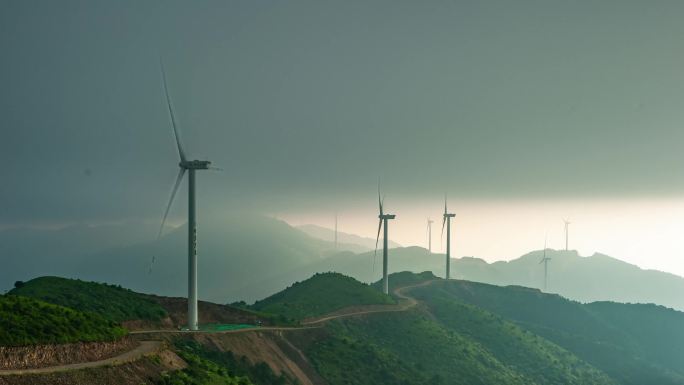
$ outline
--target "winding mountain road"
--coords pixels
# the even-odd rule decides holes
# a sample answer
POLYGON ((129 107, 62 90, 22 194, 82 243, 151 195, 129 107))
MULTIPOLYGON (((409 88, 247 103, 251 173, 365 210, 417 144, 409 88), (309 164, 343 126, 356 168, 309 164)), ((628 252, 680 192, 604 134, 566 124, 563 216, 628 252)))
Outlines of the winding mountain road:
MULTIPOLYGON (((397 288, 393 291, 394 295, 401 299, 401 303, 394 305, 371 305, 365 310, 359 307, 338 310, 335 313, 303 321, 301 327, 288 327, 268 326, 211 332, 205 331, 157 330, 148 330, 134 331, 129 334, 154 334, 209 333, 216 334, 239 333, 258 331, 282 331, 301 330, 319 328, 326 322, 336 319, 369 314, 406 311, 416 306, 418 301, 405 293, 406 290, 431 284, 439 280, 430 280, 416 284, 397 288)), ((51 373, 112 365, 118 365, 135 361, 145 356, 156 354, 162 349, 163 345, 162 341, 141 341, 140 345, 133 349, 111 358, 96 361, 31 369, 0 370, 0 376, 13 375, 40 374, 51 373)))
POLYGON ((370 305, 374 308, 365 310, 359 310, 359 308, 345 312, 344 309, 337 311, 333 314, 327 315, 321 317, 303 321, 302 325, 315 325, 339 318, 376 313, 399 312, 408 310, 416 306, 418 303, 416 299, 405 294, 405 291, 411 289, 431 284, 438 280, 429 280, 416 284, 397 288, 393 292, 396 296, 405 301, 404 302, 396 305, 387 305, 383 307, 378 307, 378 305, 370 305))
POLYGON ((118 365, 135 361, 145 356, 154 354, 160 351, 162 347, 162 341, 141 341, 140 345, 132 349, 117 356, 106 359, 81 363, 53 366, 41 368, 29 369, 0 370, 0 376, 9 375, 16 375, 39 374, 52 373, 59 372, 112 365, 118 365))

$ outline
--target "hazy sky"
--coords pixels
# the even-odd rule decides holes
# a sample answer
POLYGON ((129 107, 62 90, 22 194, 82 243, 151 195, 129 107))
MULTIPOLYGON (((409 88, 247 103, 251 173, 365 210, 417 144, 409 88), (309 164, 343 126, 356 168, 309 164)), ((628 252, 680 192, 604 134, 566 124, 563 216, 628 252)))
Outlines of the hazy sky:
MULTIPOLYGON (((1 226, 107 222, 132 219, 159 220, 178 164, 163 98, 158 58, 163 56, 187 152, 193 157, 213 160, 223 173, 202 173, 199 178, 200 209, 250 207, 297 222, 317 221, 337 209, 346 220, 343 230, 372 235, 377 183, 380 177, 389 205, 398 215, 395 240, 405 244, 422 243, 424 217, 438 217, 443 193, 447 190, 457 215, 459 254, 506 259, 541 245, 547 231, 557 248, 564 215, 576 221, 576 247, 585 252, 603 251, 639 264, 684 274, 679 237, 684 231, 683 213, 684 67, 684 4, 680 1, 474 1, 110 1, 0 1, 0 104, 1 226)), ((171 215, 181 221, 184 210, 179 204, 171 215)))

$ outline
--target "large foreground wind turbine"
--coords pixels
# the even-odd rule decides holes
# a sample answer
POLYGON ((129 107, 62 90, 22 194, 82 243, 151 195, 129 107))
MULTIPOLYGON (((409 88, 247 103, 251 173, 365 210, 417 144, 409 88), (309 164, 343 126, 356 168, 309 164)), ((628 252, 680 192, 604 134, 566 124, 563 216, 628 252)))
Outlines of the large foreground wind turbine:
POLYGON ((446 255, 446 274, 445 276, 447 280, 450 279, 450 234, 451 234, 450 230, 450 226, 451 218, 455 218, 455 214, 451 213, 448 213, 447 206, 447 200, 445 195, 445 202, 443 218, 442 233, 442 237, 443 235, 445 222, 446 224, 447 232, 446 255))
POLYGON ((568 251, 568 240, 569 226, 571 223, 568 219, 564 219, 565 233, 565 250, 568 251))
POLYGON ((429 254, 432 254, 431 244, 432 226, 431 228, 433 222, 429 217, 427 220, 428 244, 428 248, 429 254))
POLYGON ((385 228, 384 229, 383 238, 383 291, 385 294, 389 294, 388 279, 388 220, 395 219, 396 216, 393 214, 385 214, 383 210, 383 206, 384 198, 381 199, 380 193, 380 189, 378 187, 379 219, 379 225, 377 234, 376 241, 375 253, 377 253, 377 248, 381 229, 385 228))
POLYGON ((196 218, 195 170, 206 170, 210 168, 210 161, 192 160, 187 160, 182 146, 172 105, 168 90, 164 68, 162 63, 161 69, 165 94, 174 135, 180 159, 179 166, 179 171, 169 200, 163 218, 159 233, 161 235, 167 217, 177 191, 186 171, 189 173, 188 185, 188 293, 188 328, 191 330, 198 330, 198 306, 197 283, 197 241, 196 218))
POLYGON ((546 256, 547 246, 547 242, 545 237, 544 249, 543 252, 543 257, 540 261, 539 264, 543 263, 544 265, 544 283, 543 287, 545 292, 547 291, 548 283, 548 263, 551 259, 552 258, 546 256))

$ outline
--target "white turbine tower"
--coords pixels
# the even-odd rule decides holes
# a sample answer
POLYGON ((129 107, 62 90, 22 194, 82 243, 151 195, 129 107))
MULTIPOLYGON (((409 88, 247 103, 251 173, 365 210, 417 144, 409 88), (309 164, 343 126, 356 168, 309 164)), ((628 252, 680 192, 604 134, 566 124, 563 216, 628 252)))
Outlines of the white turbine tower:
POLYGON ((547 240, 545 236, 543 255, 543 257, 539 263, 543 263, 544 265, 544 282, 543 289, 544 287, 544 292, 546 292, 548 287, 548 263, 551 259, 552 258, 546 256, 547 246, 547 240))
POLYGON ((376 244, 374 258, 377 253, 377 248, 381 229, 385 228, 384 229, 383 238, 383 291, 385 294, 389 294, 388 277, 388 220, 395 219, 396 216, 392 214, 385 214, 383 210, 383 206, 384 198, 381 199, 380 193, 380 189, 378 187, 379 219, 379 225, 376 240, 376 244))
POLYGON ((179 167, 180 168, 163 217, 158 237, 161 236, 167 217, 177 191, 186 171, 188 171, 189 176, 188 183, 188 295, 188 328, 191 330, 198 330, 198 306, 197 283, 197 239, 196 216, 195 173, 196 170, 205 170, 210 169, 211 161, 193 160, 187 160, 181 142, 178 131, 177 124, 168 90, 163 64, 161 64, 161 68, 164 90, 171 122, 180 158, 179 167))
POLYGON ((450 228, 451 218, 455 218, 455 214, 451 213, 448 213, 447 206, 447 199, 445 195, 445 202, 443 218, 442 233, 443 238, 444 226, 446 222, 447 233, 446 254, 446 274, 445 276, 447 280, 450 279, 450 235, 451 233, 450 228))
POLYGON ((568 219, 564 219, 565 237, 565 251, 567 251, 569 250, 568 246, 568 242, 569 226, 571 223, 568 219))
POLYGON ((427 220, 428 244, 428 248, 429 254, 432 254, 431 243, 432 227, 432 223, 435 223, 429 217, 427 220))

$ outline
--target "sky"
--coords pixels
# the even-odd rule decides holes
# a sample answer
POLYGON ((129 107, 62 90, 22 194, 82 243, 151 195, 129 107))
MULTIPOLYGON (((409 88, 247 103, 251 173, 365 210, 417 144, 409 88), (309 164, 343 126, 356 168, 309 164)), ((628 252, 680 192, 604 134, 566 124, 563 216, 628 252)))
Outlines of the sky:
MULTIPOLYGON (((0 228, 19 226, 59 226, 74 223, 98 224, 132 220, 159 221, 177 170, 178 159, 163 96, 158 58, 163 58, 186 152, 193 158, 210 160, 224 171, 201 173, 198 178, 199 214, 245 208, 299 223, 327 224, 335 211, 339 213, 341 230, 374 237, 378 180, 389 208, 398 215, 390 236, 401 244, 425 244, 425 218, 439 219, 443 197, 447 192, 454 212, 455 255, 475 255, 489 260, 508 259, 543 246, 545 234, 553 248, 562 246, 562 218, 571 218, 571 246, 586 254, 602 252, 639 265, 684 275, 684 254, 678 238, 684 229, 684 180, 681 124, 684 120, 684 27, 680 19, 684 4, 677 1, 375 1, 59 1, 7 0, 0 2, 0 161, 5 165, 0 172, 0 228)), ((184 209, 177 203, 171 221, 183 221, 184 209)))

